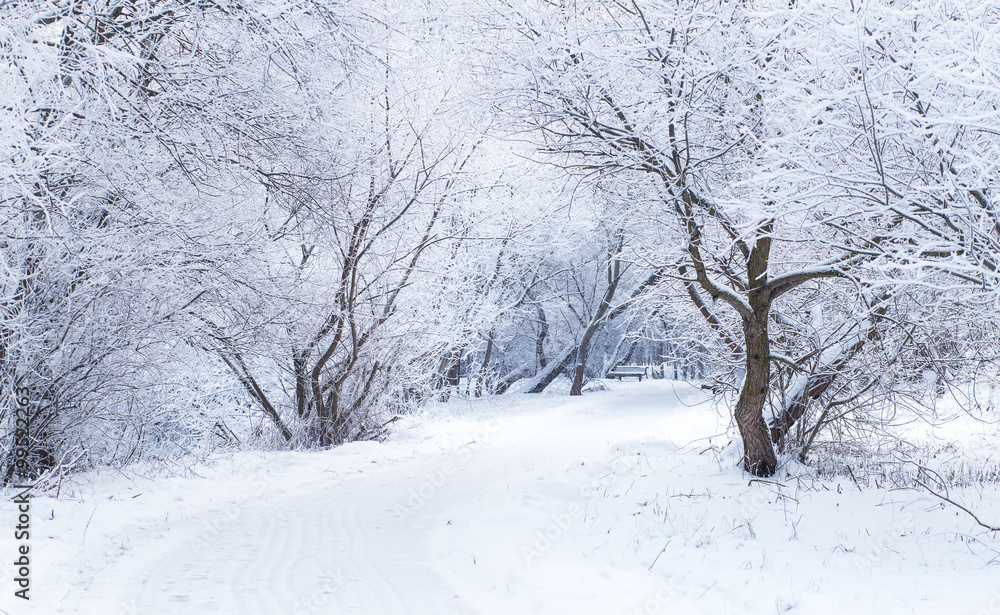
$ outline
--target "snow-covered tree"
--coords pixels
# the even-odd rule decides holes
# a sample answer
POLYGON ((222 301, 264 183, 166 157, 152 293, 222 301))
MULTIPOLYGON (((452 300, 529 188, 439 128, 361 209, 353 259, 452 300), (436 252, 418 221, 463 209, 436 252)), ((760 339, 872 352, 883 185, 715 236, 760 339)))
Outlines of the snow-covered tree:
POLYGON ((798 410, 807 399, 818 397, 873 335, 885 298, 855 284, 854 302, 833 327, 816 338, 820 346, 800 357, 790 356, 774 346, 790 339, 782 331, 799 327, 802 319, 785 316, 786 312, 807 308, 812 289, 824 279, 852 278, 857 267, 872 260, 864 245, 880 241, 880 220, 853 218, 848 228, 836 222, 852 205, 825 190, 826 175, 789 172, 787 147, 799 146, 795 138, 816 124, 815 109, 788 110, 788 88, 803 88, 812 67, 800 52, 814 42, 803 28, 815 14, 797 6, 754 11, 747 3, 646 3, 642 4, 575 3, 570 5, 524 3, 496 17, 517 31, 522 39, 507 43, 522 72, 509 77, 511 100, 540 136, 540 146, 553 163, 582 174, 644 174, 658 185, 660 205, 647 217, 669 227, 682 244, 671 250, 650 249, 646 260, 671 269, 706 322, 718 334, 731 356, 740 357, 739 396, 733 412, 745 445, 744 469, 758 475, 770 475, 777 468, 772 442, 778 442, 799 417, 798 410), (781 394, 787 401, 768 426, 762 413, 772 395, 774 362, 786 364, 798 374, 781 394), (729 311, 718 310, 718 299, 729 311))

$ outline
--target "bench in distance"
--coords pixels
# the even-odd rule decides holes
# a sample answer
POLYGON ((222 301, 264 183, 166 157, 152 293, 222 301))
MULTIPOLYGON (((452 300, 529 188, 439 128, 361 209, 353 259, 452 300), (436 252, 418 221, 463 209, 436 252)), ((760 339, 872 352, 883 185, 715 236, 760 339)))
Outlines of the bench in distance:
POLYGON ((644 366, 618 366, 610 370, 606 375, 606 379, 617 378, 620 382, 623 377, 636 377, 641 382, 643 376, 648 376, 648 367, 644 366))

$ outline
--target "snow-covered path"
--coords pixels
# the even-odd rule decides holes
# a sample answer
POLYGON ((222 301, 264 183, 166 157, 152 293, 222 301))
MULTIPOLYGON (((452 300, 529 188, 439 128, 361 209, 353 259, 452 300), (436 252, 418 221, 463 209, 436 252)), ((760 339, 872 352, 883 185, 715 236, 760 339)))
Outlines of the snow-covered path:
MULTIPOLYGON (((56 608, 67 613, 208 613, 261 614, 318 612, 375 614, 503 613, 528 599, 544 610, 547 595, 579 603, 572 612, 607 612, 608 602, 620 604, 623 589, 640 590, 651 582, 643 578, 623 585, 621 576, 595 573, 577 564, 577 581, 593 577, 586 584, 561 587, 539 582, 545 566, 526 567, 538 530, 562 533, 579 520, 573 511, 550 514, 553 486, 571 489, 569 502, 580 500, 585 481, 573 486, 552 481, 572 466, 601 459, 618 440, 633 440, 657 426, 684 435, 698 431, 705 436, 716 432, 714 413, 702 411, 701 429, 696 431, 674 392, 655 388, 627 394, 628 410, 604 396, 598 404, 543 398, 536 413, 496 406, 474 420, 442 421, 443 433, 401 433, 387 445, 360 443, 289 466, 280 458, 246 481, 246 492, 234 491, 211 507, 184 513, 159 535, 143 541, 144 529, 129 537, 126 526, 117 528, 129 543, 139 541, 142 547, 124 548, 107 568, 95 570, 88 586, 72 588, 56 608), (516 584, 538 585, 538 596, 530 597, 516 584), (383 449, 395 446, 395 459, 383 449), (687 421, 687 427, 667 425, 687 421)), ((99 504, 96 514, 114 514, 99 504)), ((193 489, 189 498, 206 497, 193 489)))
MULTIPOLYGON (((507 613, 530 596, 508 588, 528 568, 524 549, 534 549, 532 535, 552 522, 531 502, 571 465, 599 458, 617 441, 647 434, 656 423, 683 436, 691 428, 668 423, 691 422, 690 414, 676 411, 678 399, 665 399, 663 390, 653 389, 629 398, 628 413, 613 404, 576 404, 569 408, 549 400, 549 412, 492 418, 470 425, 467 441, 455 450, 383 464, 341 480, 315 468, 314 481, 303 481, 279 495, 249 501, 216 532, 198 532, 205 522, 194 518, 184 541, 175 532, 145 552, 127 554, 89 588, 86 612, 273 614, 307 612, 358 613, 362 614, 507 613), (474 570, 481 565, 487 572, 478 576, 474 570)), ((586 595, 580 600, 549 585, 568 612, 606 612, 609 606, 622 604, 621 574, 608 578, 578 565, 577 581, 591 577, 586 584, 572 583, 586 595)), ((640 577, 630 584, 639 592, 650 580, 640 577)), ((562 526, 578 521, 567 513, 562 526)), ((546 572, 540 567, 527 577, 546 572)), ((702 412, 713 423, 715 414, 702 412)))
MULTIPOLYGON (((192 476, 155 479, 101 475, 78 487, 77 500, 36 498, 32 611, 13 601, 7 587, 0 596, 0 613, 301 615, 327 613, 436 615, 726 613, 958 613, 998 615, 998 543, 952 509, 917 493, 860 488, 850 482, 783 475, 766 482, 750 481, 736 468, 738 447, 731 444, 727 421, 704 402, 702 391, 685 384, 653 382, 621 385, 580 398, 521 396, 440 404, 407 422, 384 443, 356 443, 322 453, 242 454, 190 469, 192 476)), ((994 485, 955 494, 991 520, 1000 510, 994 485)), ((13 542, 0 537, 0 549, 9 554, 13 542)))

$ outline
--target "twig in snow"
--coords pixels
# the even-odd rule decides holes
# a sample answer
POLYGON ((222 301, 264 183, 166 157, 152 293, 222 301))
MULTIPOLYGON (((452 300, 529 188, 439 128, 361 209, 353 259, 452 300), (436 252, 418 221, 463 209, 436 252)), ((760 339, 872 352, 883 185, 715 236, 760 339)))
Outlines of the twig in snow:
POLYGON ((780 488, 788 488, 785 484, 775 480, 770 480, 757 478, 749 479, 748 486, 751 486, 755 482, 772 485, 778 486, 780 488))
POLYGON ((94 509, 85 527, 81 541, 82 545, 85 541, 86 534, 90 524, 97 509, 97 505, 96 504, 94 509))
POLYGON ((862 492, 862 488, 861 488, 859 483, 855 477, 852 470, 850 466, 848 464, 847 468, 851 478, 859 490, 859 492, 862 492))
POLYGON ((650 571, 655 564, 659 558, 665 551, 672 540, 671 538, 667 542, 656 557, 655 557, 653 561, 650 565, 647 570, 650 571))
POLYGON ((932 495, 960 509, 968 514, 975 520, 977 524, 991 532, 995 532, 1000 531, 1000 527, 991 526, 983 522, 971 511, 969 509, 945 496, 938 493, 931 489, 918 479, 914 479, 914 482, 924 488, 932 495))
POLYGON ((634 479, 632 482, 626 490, 622 495, 623 498, 631 489, 634 485, 636 481, 634 479))

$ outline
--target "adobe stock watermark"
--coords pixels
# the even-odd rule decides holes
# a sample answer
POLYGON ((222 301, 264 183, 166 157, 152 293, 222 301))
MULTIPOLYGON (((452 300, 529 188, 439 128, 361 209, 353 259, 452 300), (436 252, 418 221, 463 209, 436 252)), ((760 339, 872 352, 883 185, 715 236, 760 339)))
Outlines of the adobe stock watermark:
POLYGON ((746 493, 738 500, 741 505, 739 514, 745 518, 756 517, 766 506, 770 505, 772 501, 762 489, 752 489, 746 493))
POLYGON ((522 545, 521 552, 526 563, 531 564, 538 560, 562 538, 576 522, 584 518, 586 511, 587 503, 597 498, 603 487, 609 486, 610 482, 606 485, 603 480, 610 475, 613 482, 616 472, 633 470, 629 461, 634 456, 628 455, 621 455, 610 462, 613 470, 602 477, 593 479, 580 488, 579 493, 584 499, 583 503, 577 502, 565 505, 562 509, 549 515, 549 522, 542 528, 536 531, 530 544, 522 545))
POLYGON ((887 552, 891 552, 897 539, 912 531, 916 520, 911 513, 905 513, 900 518, 885 526, 877 537, 873 535, 862 549, 855 552, 854 560, 855 566, 860 573, 870 570, 887 552))
MULTIPOLYGON (((14 498, 16 521, 14 527, 14 537, 17 542, 15 556, 13 560, 15 588, 14 595, 17 599, 30 600, 31 547, 30 543, 31 521, 31 510, 30 493, 35 484, 23 480, 13 486, 19 493, 14 498)), ((30 391, 24 387, 16 387, 15 393, 13 455, 14 475, 20 479, 26 479, 32 475, 30 464, 31 455, 30 418, 30 391)))
POLYGON ((1000 615, 1000 591, 994 589, 991 594, 991 599, 984 609, 980 610, 976 615, 1000 615))
MULTIPOLYGON (((333 596, 345 586, 347 581, 342 569, 338 568, 333 573, 328 572, 317 577, 320 583, 316 588, 306 592, 298 598, 286 613, 290 615, 315 615, 329 611, 328 607, 324 608, 333 596)), ((134 598, 127 604, 121 605, 118 611, 118 615, 140 615, 149 611, 143 610, 134 598)))
POLYGON ((666 614, 665 607, 677 598, 678 593, 672 580, 668 580, 660 583, 653 596, 643 601, 642 604, 624 612, 623 615, 656 615, 661 613, 666 614))
POLYGON ((502 428, 503 422, 496 418, 488 420, 472 434, 470 441, 461 448, 459 456, 455 457, 450 456, 437 469, 426 473, 419 483, 409 489, 406 503, 396 503, 395 512, 398 518, 403 519, 418 511, 446 485, 451 477, 462 466, 462 462, 468 459, 485 444, 502 428))
POLYGON ((255 471, 249 481, 249 489, 243 492, 223 509, 216 512, 212 518, 192 539, 190 545, 192 553, 196 555, 202 554, 203 550, 218 538, 220 534, 228 528, 241 517, 248 503, 253 499, 264 494, 268 488, 274 481, 279 464, 273 461, 269 461, 255 471))
POLYGON ((342 569, 338 568, 334 573, 321 576, 322 582, 320 586, 296 602, 293 606, 291 613, 293 615, 313 615, 318 612, 329 600, 336 592, 346 584, 346 580, 342 569))
POLYGON ((522 546, 522 555, 527 564, 532 564, 553 546, 576 521, 583 518, 585 511, 585 505, 577 503, 567 505, 565 510, 550 515, 550 523, 535 533, 535 537, 531 545, 522 546))

